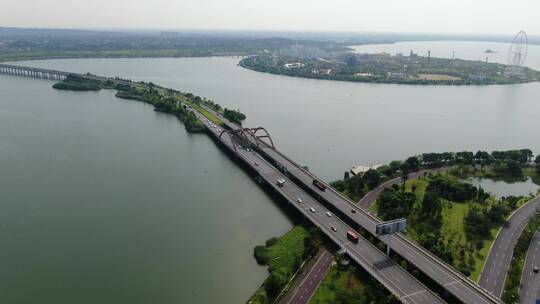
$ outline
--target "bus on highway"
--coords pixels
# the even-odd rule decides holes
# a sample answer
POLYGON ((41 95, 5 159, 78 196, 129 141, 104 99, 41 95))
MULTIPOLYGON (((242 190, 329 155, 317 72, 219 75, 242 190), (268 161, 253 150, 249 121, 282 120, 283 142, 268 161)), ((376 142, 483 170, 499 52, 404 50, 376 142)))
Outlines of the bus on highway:
POLYGON ((356 244, 357 242, 358 244, 359 239, 360 238, 356 235, 357 234, 351 231, 348 231, 347 234, 347 238, 352 242, 356 244))

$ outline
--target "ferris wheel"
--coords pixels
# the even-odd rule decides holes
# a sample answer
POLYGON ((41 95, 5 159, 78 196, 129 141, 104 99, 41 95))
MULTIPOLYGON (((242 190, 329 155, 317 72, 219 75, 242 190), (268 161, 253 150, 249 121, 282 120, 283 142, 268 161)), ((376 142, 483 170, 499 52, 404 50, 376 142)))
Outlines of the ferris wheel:
POLYGON ((514 38, 510 47, 508 55, 508 66, 516 68, 520 68, 523 67, 527 56, 528 48, 528 39, 527 35, 525 31, 520 31, 514 38))

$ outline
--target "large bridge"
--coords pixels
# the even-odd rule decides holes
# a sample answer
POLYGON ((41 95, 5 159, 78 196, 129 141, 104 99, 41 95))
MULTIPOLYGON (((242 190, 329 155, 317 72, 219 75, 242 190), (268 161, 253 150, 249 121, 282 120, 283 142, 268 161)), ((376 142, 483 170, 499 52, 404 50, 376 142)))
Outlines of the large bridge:
POLYGON ((20 66, 5 64, 0 64, 0 74, 2 74, 18 76, 34 78, 38 78, 56 80, 62 80, 66 78, 71 73, 53 70, 28 67, 20 66))
MULTIPOLYGON (((361 228, 375 235, 375 227, 381 220, 342 195, 325 182, 290 159, 276 149, 273 145, 252 136, 245 135, 244 140, 250 141, 252 148, 290 180, 297 184, 309 195, 317 200, 321 205, 326 207, 333 212, 339 215, 341 219, 357 229, 361 228), (326 186, 327 191, 322 191, 312 184, 315 179, 326 186)), ((500 299, 481 287, 475 282, 471 280, 433 254, 409 239, 404 234, 397 234, 393 236, 385 236, 380 238, 384 243, 391 245, 392 250, 414 265, 446 291, 464 303, 478 304, 497 303, 502 303, 500 299)), ((225 122, 226 127, 236 133, 243 128, 229 121, 211 109, 206 108, 225 122)))
MULTIPOLYGON (((244 129, 214 112, 224 123, 228 130, 225 136, 223 130, 213 125, 199 113, 192 109, 205 125, 210 135, 248 168, 261 177, 264 182, 322 231, 339 247, 345 249, 352 259, 360 265, 399 299, 404 303, 427 304, 445 303, 440 298, 394 261, 361 236, 357 244, 351 243, 346 236, 346 231, 362 229, 374 234, 375 225, 381 223, 379 219, 336 191, 316 176, 298 165, 276 149, 268 133, 262 128, 244 129), (326 186, 326 191, 322 191, 313 185, 314 179, 326 186), (279 178, 286 181, 282 188, 275 183, 279 178), (328 216, 327 212, 334 213, 334 216, 328 216), (298 202, 299 197, 303 203, 298 202)), ((408 239, 405 235, 398 234, 392 237, 380 237, 382 241, 390 245, 394 251, 415 266, 447 292, 465 304, 489 304, 502 303, 499 299, 480 287, 474 282, 420 246, 408 239)), ((20 76, 53 79, 62 79, 71 73, 0 64, 0 73, 20 76)), ((90 75, 77 74, 84 77, 116 80, 90 75)), ((116 81, 125 83, 125 79, 116 81)))

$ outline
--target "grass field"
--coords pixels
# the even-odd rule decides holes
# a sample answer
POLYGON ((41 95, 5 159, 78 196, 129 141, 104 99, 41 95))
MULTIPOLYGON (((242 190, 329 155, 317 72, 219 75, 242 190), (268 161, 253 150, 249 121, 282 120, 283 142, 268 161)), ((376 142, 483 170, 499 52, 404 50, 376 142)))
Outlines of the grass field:
MULTIPOLYGON (((356 274, 351 270, 339 270, 337 265, 333 265, 327 274, 319 287, 309 302, 309 304, 321 304, 336 303, 336 297, 339 292, 345 291, 363 293, 365 287, 364 283, 360 281, 356 274)), ((362 298, 358 298, 358 302, 354 302, 360 304, 365 303, 362 298)))
MULTIPOLYGON (((299 259, 301 259, 304 251, 304 240, 309 234, 308 230, 303 225, 297 225, 278 240, 278 242, 268 248, 269 256, 269 264, 268 266, 270 271, 275 271, 279 269, 283 269, 291 276, 296 272, 299 259)), ((268 299, 265 289, 265 283, 263 283, 250 299, 247 303, 258 304, 272 303, 272 299, 268 299)))
MULTIPOLYGON (((491 230, 491 237, 483 241, 481 250, 478 250, 471 244, 467 242, 464 223, 464 219, 475 202, 469 202, 459 203, 445 200, 443 204, 442 222, 441 233, 444 239, 445 244, 449 247, 454 257, 458 257, 458 250, 464 247, 466 255, 466 260, 474 259, 474 267, 470 275, 471 279, 476 280, 479 278, 492 243, 494 242, 498 229, 491 230)), ((423 178, 406 181, 406 191, 412 191, 414 187, 417 198, 416 202, 417 206, 422 202, 428 184, 428 180, 423 178)), ((409 228, 407 234, 414 240, 418 240, 419 237, 413 228, 409 228)), ((455 263, 458 262, 456 258, 455 263)))

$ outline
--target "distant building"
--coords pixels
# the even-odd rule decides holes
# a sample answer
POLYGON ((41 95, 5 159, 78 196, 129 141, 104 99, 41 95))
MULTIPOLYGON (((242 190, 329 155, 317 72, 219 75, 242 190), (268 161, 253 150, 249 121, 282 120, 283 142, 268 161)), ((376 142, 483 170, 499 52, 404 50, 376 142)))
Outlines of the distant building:
POLYGON ((468 74, 468 78, 475 81, 483 81, 487 80, 487 76, 483 75, 470 74, 469 76, 468 74))
POLYGON ((409 78, 407 77, 409 76, 404 73, 399 72, 399 73, 388 72, 387 75, 389 78, 396 79, 404 79, 409 78))
POLYGON ((164 38, 177 38, 179 36, 178 32, 162 31, 160 34, 161 37, 164 38))
POLYGON ((381 167, 383 165, 377 164, 379 165, 373 165, 367 166, 359 165, 353 166, 350 170, 351 174, 354 176, 358 175, 363 176, 367 171, 371 170, 375 170, 381 167))
POLYGON ((298 63, 290 63, 284 64, 284 67, 288 69, 293 68, 299 68, 304 66, 304 64, 302 63, 296 62, 298 63))

